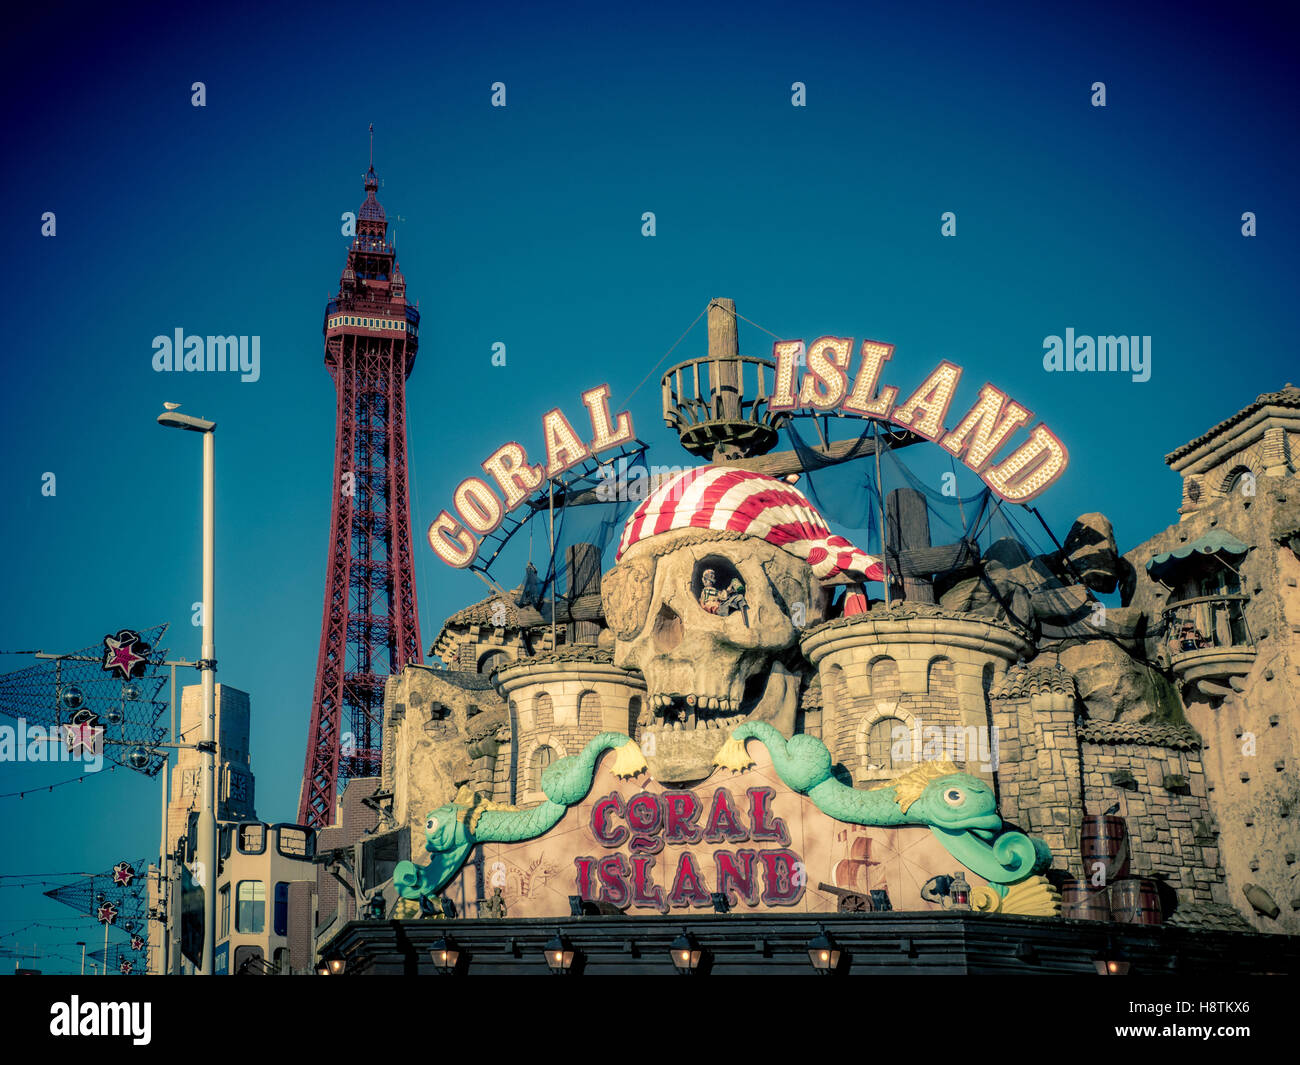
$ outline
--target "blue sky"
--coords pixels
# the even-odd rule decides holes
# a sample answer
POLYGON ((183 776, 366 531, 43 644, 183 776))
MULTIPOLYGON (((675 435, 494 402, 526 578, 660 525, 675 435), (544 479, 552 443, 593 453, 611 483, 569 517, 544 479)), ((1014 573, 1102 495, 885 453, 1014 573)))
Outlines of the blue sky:
MULTIPOLYGON (((1179 488, 1162 455, 1296 374, 1293 32, 1262 14, 1180 6, 1180 15, 1090 4, 1069 17, 1024 7, 910 4, 888 12, 827 5, 569 5, 564 8, 314 5, 310 16, 260 7, 28 12, 10 27, 3 66, 13 282, 4 309, 6 388, 0 396, 3 585, 0 648, 76 649, 121 626, 170 622, 169 650, 197 658, 199 440, 155 426, 164 399, 218 422, 218 677, 251 693, 258 814, 270 821, 294 819, 319 636, 333 448, 334 390, 322 363, 321 314, 345 261, 339 215, 360 205, 369 125, 402 268, 423 315, 420 352, 408 389, 414 540, 424 647, 446 615, 484 592, 473 576, 447 569, 428 549, 423 533, 461 479, 507 438, 540 452, 539 415, 557 405, 579 420, 581 391, 605 380, 625 398, 712 296, 733 296, 741 313, 784 337, 869 336, 898 345, 888 380, 908 391, 943 357, 967 368, 956 406, 963 410, 986 379, 1003 387, 1061 435, 1073 463, 1040 505, 1061 535, 1078 512, 1106 511, 1125 550, 1175 520, 1179 488), (153 372, 151 339, 175 330, 261 336, 261 380, 153 372), (1042 339, 1071 327, 1081 334, 1151 335, 1152 378, 1044 373, 1042 339), (958 236, 940 237, 941 212, 957 212, 958 236), (1090 107, 1091 83, 1106 82, 1107 107, 1090 107), (494 81, 507 84, 507 108, 489 106, 494 81), (1241 236, 1242 212, 1256 212, 1259 236, 1241 236), (41 237, 42 212, 57 213, 57 237, 41 237), (206 83, 207 107, 190 106, 192 82, 206 83), (791 107, 792 82, 807 84, 807 107, 791 107), (642 212, 656 212, 657 236, 641 237, 642 212), (41 496, 42 473, 56 473, 57 496, 41 496), (507 367, 490 365, 496 341, 507 344, 507 367)), ((157 784, 124 772, 0 805, 0 873, 94 871, 156 847, 157 784)), ((24 925, 72 916, 31 889, 1 888, 0 945, 71 942, 78 935, 24 925)), ((659 419, 653 380, 629 407, 657 461, 684 461, 659 419)), ((0 793, 63 779, 67 768, 2 764, 0 793)), ((744 352, 770 355, 770 337, 743 326, 744 352)), ((699 328, 673 358, 703 353, 699 328)))

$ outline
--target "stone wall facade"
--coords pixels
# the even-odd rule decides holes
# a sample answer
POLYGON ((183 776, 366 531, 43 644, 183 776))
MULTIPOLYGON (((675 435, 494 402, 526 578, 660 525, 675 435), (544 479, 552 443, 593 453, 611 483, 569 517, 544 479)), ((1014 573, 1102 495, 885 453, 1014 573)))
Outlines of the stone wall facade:
POLYGON ((645 697, 645 684, 639 673, 612 666, 612 652, 587 645, 572 648, 500 670, 498 680, 512 719, 511 741, 518 749, 499 753, 494 778, 493 797, 500 801, 527 804, 542 801, 540 774, 554 760, 578 753, 601 732, 614 731, 638 737, 645 697))
POLYGON ((1084 801, 1089 813, 1100 813, 1118 802, 1120 815, 1126 819, 1129 835, 1132 876, 1157 878, 1176 890, 1180 903, 1225 903, 1229 901, 1221 865, 1218 830, 1208 799, 1205 775, 1195 740, 1189 732, 1178 746, 1162 746, 1140 743, 1083 743, 1082 750, 1084 801), (1119 773, 1133 777, 1130 784, 1115 783, 1119 773))
POLYGON ((1013 665, 991 693, 991 719, 997 735, 998 764, 995 783, 1002 816, 1028 833, 1042 837, 1055 855, 1055 867, 1080 876, 1079 839, 1083 813, 1079 741, 1076 723, 1077 704, 1074 683, 1068 672, 1059 667, 1013 665))
MULTIPOLYGON (((878 603, 871 611, 817 626, 802 638, 803 652, 816 667, 820 691, 820 737, 834 756, 865 787, 902 771, 897 749, 890 759, 883 749, 885 730, 903 730, 924 743, 928 726, 961 741, 990 735, 988 692, 1011 663, 1031 649, 1027 640, 1013 628, 990 619, 915 603, 901 602, 888 609, 878 603)), ((992 770, 979 757, 956 758, 968 771, 992 780, 992 770)), ((918 744, 912 743, 913 750, 902 762, 910 761, 918 744)))
MULTIPOLYGON (((1249 597, 1242 610, 1245 628, 1240 644, 1230 648, 1238 663, 1215 677, 1185 672, 1179 692, 1186 720, 1201 737, 1206 799, 1216 815, 1219 834, 1208 850, 1221 861, 1225 897, 1260 931, 1300 933, 1300 747, 1300 561, 1295 550, 1300 529, 1300 484, 1292 458, 1298 451, 1295 434, 1265 421, 1243 429, 1236 425, 1210 433, 1170 457, 1185 480, 1181 520, 1127 553, 1139 576, 1133 603, 1156 619, 1177 595, 1147 573, 1147 561, 1221 530, 1250 548, 1245 556, 1224 561, 1235 568, 1241 594, 1249 597), (1263 890, 1279 909, 1276 917, 1256 911, 1246 893, 1250 886, 1263 890)), ((1148 655, 1170 659, 1168 645, 1156 639, 1148 642, 1148 655)), ((1202 569, 1211 562, 1192 559, 1202 569)))

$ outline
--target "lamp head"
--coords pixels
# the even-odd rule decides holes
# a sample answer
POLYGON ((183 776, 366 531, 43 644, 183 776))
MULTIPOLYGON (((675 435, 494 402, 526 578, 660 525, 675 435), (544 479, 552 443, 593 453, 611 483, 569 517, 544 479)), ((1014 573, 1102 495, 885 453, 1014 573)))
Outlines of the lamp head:
POLYGON ((216 427, 216 423, 190 415, 178 413, 179 404, 164 403, 165 411, 157 417, 158 423, 166 427, 182 429, 203 433, 212 432, 216 427))

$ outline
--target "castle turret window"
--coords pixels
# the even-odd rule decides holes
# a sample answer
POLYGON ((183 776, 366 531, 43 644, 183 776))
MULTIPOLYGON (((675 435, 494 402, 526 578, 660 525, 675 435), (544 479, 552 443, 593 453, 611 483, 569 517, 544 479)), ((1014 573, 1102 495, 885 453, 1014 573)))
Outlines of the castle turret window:
POLYGON ((906 724, 898 717, 885 717, 871 724, 867 739, 867 761, 869 770, 883 770, 890 771, 904 768, 911 760, 910 743, 900 742, 902 733, 906 731, 906 724))
POLYGON ((540 792, 542 775, 545 770, 554 760, 554 751, 551 747, 544 745, 536 748, 530 760, 529 773, 529 787, 540 792))

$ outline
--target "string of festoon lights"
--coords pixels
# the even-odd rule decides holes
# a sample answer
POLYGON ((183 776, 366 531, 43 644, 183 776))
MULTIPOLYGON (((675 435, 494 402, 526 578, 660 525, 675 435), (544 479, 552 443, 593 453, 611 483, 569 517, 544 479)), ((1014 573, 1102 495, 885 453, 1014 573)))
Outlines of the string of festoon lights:
POLYGON ((91 774, 86 774, 47 785, 42 785, 8 793, 0 793, 0 799, 15 798, 23 799, 28 795, 32 795, 44 792, 51 792, 56 788, 76 783, 82 783, 91 776, 102 776, 104 772, 114 772, 120 767, 115 764, 99 772, 91 774))

